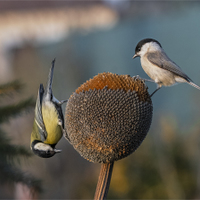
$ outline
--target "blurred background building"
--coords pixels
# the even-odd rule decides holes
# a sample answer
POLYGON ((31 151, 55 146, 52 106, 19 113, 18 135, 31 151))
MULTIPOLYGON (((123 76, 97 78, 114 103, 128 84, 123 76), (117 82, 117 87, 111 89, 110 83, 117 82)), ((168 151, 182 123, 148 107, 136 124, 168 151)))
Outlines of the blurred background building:
MULTIPOLYGON (((148 78, 140 66, 139 59, 132 60, 136 44, 142 39, 149 37, 156 39, 161 43, 166 52, 196 84, 200 85, 200 63, 199 59, 200 33, 199 19, 200 15, 200 2, 160 1, 120 1, 116 0, 86 1, 0 1, 0 84, 18 79, 26 86, 18 99, 12 99, 12 103, 22 98, 32 96, 36 98, 38 88, 40 83, 46 83, 48 72, 52 60, 56 57, 56 62, 53 86, 54 95, 60 100, 69 98, 72 93, 81 84, 90 78, 104 71, 121 74, 139 75, 144 78, 148 78)), ((200 141, 199 137, 200 131, 200 109, 199 104, 200 92, 186 84, 181 84, 173 87, 163 88, 153 96, 154 114, 151 128, 147 137, 139 149, 129 157, 115 163, 109 194, 108 198, 141 199, 200 198, 200 141)), ((64 138, 58 144, 58 148, 63 149, 62 153, 49 159, 44 159, 34 156, 30 159, 24 161, 22 167, 25 171, 30 172, 43 181, 44 192, 38 195, 38 199, 92 199, 95 191, 100 165, 91 163, 83 159, 64 138)), ((29 146, 34 114, 34 110, 2 126, 8 133, 14 144, 29 146)), ((11 185, 6 185, 0 192, 0 199, 21 198, 27 194, 21 185, 17 185, 14 193, 11 185)), ((147 83, 151 94, 157 86, 152 83, 147 83)), ((8 102, 0 102, 4 104, 8 102)))

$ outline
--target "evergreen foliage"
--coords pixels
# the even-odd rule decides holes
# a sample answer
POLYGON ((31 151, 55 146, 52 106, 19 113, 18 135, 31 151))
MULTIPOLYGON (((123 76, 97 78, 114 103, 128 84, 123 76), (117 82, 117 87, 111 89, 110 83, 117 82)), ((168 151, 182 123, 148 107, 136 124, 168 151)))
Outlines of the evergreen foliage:
MULTIPOLYGON (((34 104, 34 102, 32 98, 28 98, 28 99, 23 100, 16 104, 8 105, 4 106, 0 106, 0 178, 0 184, 11 183, 15 183, 19 182, 24 184, 26 185, 35 191, 41 191, 41 182, 29 174, 24 172, 20 169, 20 166, 17 166, 16 161, 19 161, 20 164, 20 158, 27 158, 31 156, 32 155, 29 150, 22 146, 12 144, 10 139, 6 136, 6 133, 2 130, 1 125, 3 122, 7 122, 10 118, 19 116, 21 114, 25 111, 29 110, 29 109, 33 108, 34 104)), ((2 101, 2 98, 6 95, 10 95, 22 89, 22 85, 19 81, 15 81, 10 83, 3 85, 0 86, 0 101, 2 101)))

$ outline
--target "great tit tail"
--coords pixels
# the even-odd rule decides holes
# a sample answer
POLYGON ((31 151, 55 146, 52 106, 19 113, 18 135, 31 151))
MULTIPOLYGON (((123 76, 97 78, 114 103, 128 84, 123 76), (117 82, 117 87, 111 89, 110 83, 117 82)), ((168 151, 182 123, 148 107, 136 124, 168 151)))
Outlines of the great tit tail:
POLYGON ((55 62, 55 58, 52 62, 51 68, 50 69, 47 83, 45 93, 45 97, 50 100, 51 99, 53 95, 52 94, 52 89, 53 75, 55 62))

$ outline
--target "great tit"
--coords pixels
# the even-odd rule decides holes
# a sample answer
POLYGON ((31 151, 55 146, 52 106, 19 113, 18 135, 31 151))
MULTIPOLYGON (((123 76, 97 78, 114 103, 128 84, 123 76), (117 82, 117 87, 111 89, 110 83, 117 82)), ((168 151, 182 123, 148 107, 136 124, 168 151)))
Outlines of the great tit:
POLYGON ((61 138, 64 132, 64 119, 61 106, 63 103, 67 101, 67 100, 62 101, 58 101, 53 95, 52 90, 52 84, 55 59, 52 62, 52 66, 51 66, 46 87, 46 90, 44 90, 43 84, 40 84, 35 109, 35 115, 33 127, 33 130, 31 134, 31 148, 34 153, 39 156, 45 158, 47 158, 51 157, 57 153, 61 152, 61 150, 59 150, 55 149, 55 146, 61 138))
POLYGON ((164 51, 160 43, 154 39, 148 38, 140 41, 137 45, 135 49, 135 54, 132 58, 139 57, 140 57, 142 67, 147 74, 158 86, 156 90, 151 94, 151 96, 163 86, 170 86, 175 84, 176 83, 187 83, 195 87, 200 90, 200 87, 194 83, 192 81, 182 70, 182 69, 169 58, 164 51))

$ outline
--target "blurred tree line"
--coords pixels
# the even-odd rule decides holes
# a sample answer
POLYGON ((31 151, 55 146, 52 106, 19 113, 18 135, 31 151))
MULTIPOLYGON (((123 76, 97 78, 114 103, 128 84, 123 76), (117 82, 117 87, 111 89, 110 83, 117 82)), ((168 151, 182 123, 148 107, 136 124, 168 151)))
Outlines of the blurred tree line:
MULTIPOLYGON (((27 186, 33 193, 41 191, 41 184, 39 180, 32 176, 32 175, 21 170, 20 161, 22 158, 26 159, 30 157, 31 155, 30 151, 23 146, 15 145, 12 144, 12 138, 8 138, 6 131, 5 133, 1 127, 1 124, 8 122, 11 118, 16 117, 22 114, 23 112, 28 110, 33 107, 34 103, 32 98, 27 99, 23 100, 16 104, 12 104, 0 106, 0 182, 1 186, 6 184, 8 187, 13 186, 13 183, 20 183, 27 186)), ((6 95, 13 99, 13 94, 20 91, 22 89, 22 85, 19 81, 14 81, 4 85, 0 85, 0 98, 1 104, 6 103, 2 100, 6 95)), ((3 189, 6 189, 1 187, 0 194, 4 194, 3 189)), ((13 134, 16 132, 13 130, 13 134)), ((3 196, 0 197, 3 198, 3 196)), ((14 190, 9 190, 12 191, 14 190)))

